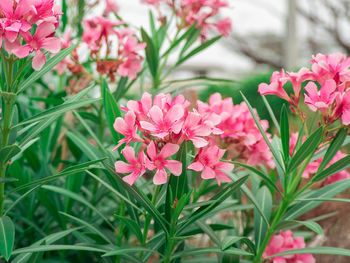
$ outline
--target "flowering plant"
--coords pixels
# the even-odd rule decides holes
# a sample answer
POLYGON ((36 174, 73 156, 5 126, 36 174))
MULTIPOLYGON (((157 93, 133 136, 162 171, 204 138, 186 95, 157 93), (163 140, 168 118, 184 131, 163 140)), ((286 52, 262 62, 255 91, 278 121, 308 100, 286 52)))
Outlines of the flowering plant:
POLYGON ((73 1, 76 5, 62 0, 62 11, 53 0, 1 0, 0 5, 1 98, 0 201, 0 258, 17 262, 189 262, 234 262, 313 263, 317 254, 350 256, 349 249, 309 246, 308 241, 315 233, 321 235, 322 228, 318 221, 331 215, 305 219, 305 214, 327 201, 349 203, 349 199, 334 197, 350 188, 349 157, 344 148, 348 141, 350 119, 349 60, 344 54, 317 55, 311 59, 311 69, 303 68, 297 72, 274 72, 269 83, 259 84, 260 95, 278 95, 290 104, 290 113, 285 106, 278 121, 268 101, 263 97, 273 122, 263 121, 244 95, 242 104, 235 104, 231 98, 224 98, 218 93, 212 94, 207 101, 194 99, 185 90, 188 84, 215 83, 227 80, 205 78, 185 79, 170 79, 170 74, 182 64, 229 34, 232 26, 228 18, 222 18, 222 10, 229 7, 225 0, 142 0, 150 9, 150 30, 135 27, 121 18, 122 11, 114 0, 105 0, 103 14, 90 17, 84 14, 100 2, 73 1), (289 95, 283 87, 288 81, 293 85, 293 93, 289 95), (173 53, 176 59, 169 67, 169 58, 173 53), (209 39, 212 33, 220 35, 209 39), (133 96, 133 90, 140 94, 133 96))

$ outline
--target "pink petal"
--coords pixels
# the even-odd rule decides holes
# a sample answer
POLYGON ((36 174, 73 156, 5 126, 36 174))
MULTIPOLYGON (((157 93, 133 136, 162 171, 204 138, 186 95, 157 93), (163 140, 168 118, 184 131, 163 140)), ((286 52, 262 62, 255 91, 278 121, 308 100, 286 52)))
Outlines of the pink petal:
POLYGON ((184 116, 184 110, 182 106, 178 104, 168 109, 170 110, 166 113, 165 120, 167 120, 173 122, 174 122, 180 119, 184 116))
POLYGON ((18 35, 18 31, 11 30, 7 29, 5 32, 5 36, 8 41, 12 43, 13 42, 15 41, 18 35))
POLYGON ((174 160, 170 160, 166 161, 165 167, 174 175, 177 176, 181 175, 182 171, 182 163, 178 161, 174 160))
POLYGON ((313 82, 309 82, 305 87, 305 91, 306 91, 311 101, 317 101, 319 98, 316 84, 313 82))
POLYGON ((122 151, 122 153, 126 160, 131 164, 136 163, 134 162, 138 162, 137 161, 135 157, 135 152, 133 148, 129 146, 126 146, 122 151))
POLYGON ((165 159, 175 154, 179 149, 179 145, 170 143, 167 143, 161 150, 159 154, 159 157, 163 158, 164 159, 165 159))
POLYGON ((46 62, 46 58, 44 54, 41 52, 43 51, 37 50, 33 58, 32 65, 33 69, 37 71, 38 71, 43 67, 46 62))
POLYGON ((13 4, 14 0, 1 0, 0 3, 0 7, 1 11, 5 14, 6 17, 11 17, 13 13, 13 4))
POLYGON ((157 106, 154 106, 150 109, 149 114, 150 116, 153 121, 157 124, 159 124, 163 122, 163 113, 161 109, 157 106))
POLYGON ((129 175, 122 178, 123 180, 124 181, 130 185, 132 186, 135 182, 141 175, 139 173, 135 172, 134 172, 129 175))
POLYGON ((205 179, 211 179, 215 178, 216 174, 215 176, 215 171, 209 167, 207 166, 205 167, 204 168, 204 169, 201 175, 202 178, 205 179))
POLYGON ((196 148, 201 148, 206 146, 207 144, 208 146, 208 141, 205 140, 205 139, 198 137, 194 137, 190 139, 193 143, 196 148))
POLYGON ((116 131, 121 134, 126 135, 128 132, 128 127, 124 119, 120 117, 117 117, 115 121, 113 126, 115 130, 116 131))
POLYGON ((59 38, 55 37, 48 37, 50 38, 43 39, 41 42, 41 48, 42 48, 50 52, 51 53, 55 54, 59 52, 61 48, 61 40, 59 38))
POLYGON ((124 138, 120 140, 117 145, 117 146, 112 150, 115 151, 124 143, 128 141, 126 138, 124 138))
POLYGON ((43 22, 45 23, 41 23, 37 28, 34 37, 37 40, 41 40, 46 37, 50 35, 55 32, 55 26, 51 23, 43 22))
POLYGON ((349 110, 343 111, 342 118, 341 116, 342 122, 344 125, 349 125, 350 123, 350 108, 349 110))
POLYGON ((115 164, 115 169, 116 173, 129 173, 133 171, 133 169, 132 165, 126 163, 122 161, 117 161, 115 164))
POLYGON ((163 169, 158 169, 153 179, 153 183, 156 185, 158 185, 165 184, 167 181, 167 174, 165 170, 163 169))
POLYGON ((223 172, 220 171, 216 171, 216 179, 218 183, 218 185, 221 185, 221 182, 231 182, 231 180, 229 176, 223 172))
POLYGON ((230 163, 220 162, 215 166, 215 170, 216 169, 229 172, 233 170, 234 169, 234 165, 230 163))
POLYGON ((28 56, 32 50, 32 48, 28 45, 23 45, 25 46, 21 46, 17 48, 14 52, 15 55, 20 58, 24 58, 28 56))
POLYGON ((152 159, 150 160, 154 160, 157 156, 157 152, 155 143, 152 141, 147 147, 147 153, 149 157, 150 158, 152 159))
POLYGON ((124 116, 124 118, 126 125, 130 128, 134 128, 135 124, 135 120, 136 118, 135 114, 131 111, 127 112, 124 116))
POLYGON ((149 122, 145 121, 140 121, 140 125, 142 129, 147 130, 151 132, 156 132, 157 130, 155 126, 149 122))
POLYGON ((198 171, 202 171, 204 167, 202 164, 203 163, 198 162, 194 162, 187 167, 187 168, 198 172, 198 171))

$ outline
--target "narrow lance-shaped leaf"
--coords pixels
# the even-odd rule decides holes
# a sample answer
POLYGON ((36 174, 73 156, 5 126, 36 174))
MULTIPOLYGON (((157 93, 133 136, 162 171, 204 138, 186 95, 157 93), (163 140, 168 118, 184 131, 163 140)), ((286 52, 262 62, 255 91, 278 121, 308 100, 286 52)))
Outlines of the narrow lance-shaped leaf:
MULTIPOLYGON (((268 226, 259 213, 255 207, 254 209, 254 229, 255 243, 257 248, 259 248, 265 237, 267 232, 268 226)), ((266 186, 264 186, 259 189, 257 193, 256 198, 266 218, 269 219, 271 214, 273 201, 272 203, 272 198, 271 194, 269 190, 266 186)))
POLYGON ((327 247, 308 247, 310 248, 306 248, 291 250, 283 251, 283 252, 272 255, 267 258, 270 258, 287 255, 306 254, 317 254, 330 255, 334 255, 345 256, 350 257, 350 250, 341 248, 327 247))
POLYGON ((29 87, 33 84, 40 78, 47 73, 55 66, 67 56, 75 49, 78 44, 77 44, 63 50, 59 53, 53 57, 49 59, 40 71, 34 71, 20 86, 20 90, 16 93, 20 93, 24 90, 29 87))
POLYGON ((319 145, 320 144, 323 133, 323 127, 320 127, 313 133, 310 136, 301 146, 294 155, 291 159, 287 169, 288 171, 292 171, 298 167, 307 157, 315 152, 319 145))
POLYGON ((153 41, 149 36, 144 29, 141 29, 141 35, 143 40, 146 44, 145 53, 146 51, 146 60, 148 64, 150 71, 150 72, 154 79, 155 78, 157 74, 158 68, 158 52, 153 41))
POLYGON ((11 219, 7 216, 2 216, 4 217, 0 217, 0 251, 1 255, 5 258, 6 261, 8 261, 11 255, 13 250, 15 233, 15 228, 13 223, 11 219))
POLYGON ((333 158, 339 150, 343 144, 347 136, 348 130, 348 129, 343 128, 339 130, 335 137, 332 141, 318 169, 316 174, 320 173, 327 165, 333 158))
POLYGON ((289 132, 289 126, 288 113, 285 105, 283 105, 281 113, 280 124, 280 131, 283 154, 285 162, 288 162, 289 158, 289 147, 290 147, 289 143, 290 139, 289 132))

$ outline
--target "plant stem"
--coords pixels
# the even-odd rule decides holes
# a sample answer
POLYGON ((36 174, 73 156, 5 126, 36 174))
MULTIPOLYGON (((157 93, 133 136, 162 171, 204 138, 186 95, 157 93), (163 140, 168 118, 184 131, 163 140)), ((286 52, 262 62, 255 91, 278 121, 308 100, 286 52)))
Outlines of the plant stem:
MULTIPOLYGON (((8 146, 8 142, 10 131, 10 125, 12 109, 13 101, 10 97, 10 99, 4 98, 5 105, 4 112, 4 118, 3 122, 4 122, 2 129, 2 140, 1 149, 2 149, 7 146, 8 146)), ((0 218, 3 214, 3 211, 5 196, 4 190, 5 186, 5 182, 0 182, 0 218)), ((7 166, 8 165, 7 160, 0 160, 0 177, 1 179, 5 178, 7 166)))

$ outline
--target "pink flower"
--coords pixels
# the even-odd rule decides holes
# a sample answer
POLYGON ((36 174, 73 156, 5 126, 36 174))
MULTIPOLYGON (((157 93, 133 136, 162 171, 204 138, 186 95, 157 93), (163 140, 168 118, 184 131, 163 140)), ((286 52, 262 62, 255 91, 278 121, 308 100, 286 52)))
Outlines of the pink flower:
POLYGON ((299 100, 301 88, 302 83, 307 80, 314 80, 313 74, 312 74, 308 68, 302 68, 296 73, 292 72, 288 72, 288 78, 291 82, 293 87, 294 95, 297 99, 298 102, 299 100))
POLYGON ((159 185, 167 183, 167 173, 165 168, 169 170, 173 175, 178 176, 182 173, 182 163, 178 161, 174 160, 168 160, 166 159, 175 154, 179 149, 179 145, 169 143, 165 144, 157 156, 157 149, 153 140, 147 147, 147 154, 150 159, 146 158, 146 165, 147 169, 152 170, 156 170, 156 173, 153 179, 154 184, 159 185))
POLYGON ((140 101, 130 100, 127 103, 127 104, 126 108, 122 109, 127 111, 129 111, 127 110, 133 111, 138 119, 142 121, 147 119, 147 116, 152 106, 152 95, 146 92, 142 95, 142 97, 140 101))
POLYGON ((204 148, 201 148, 194 162, 187 167, 190 169, 198 172, 202 171, 201 176, 204 179, 216 179, 218 185, 221 185, 221 182, 230 182, 231 180, 229 176, 224 172, 231 172, 235 166, 232 164, 219 161, 224 156, 225 150, 220 149, 215 145, 204 148))
POLYGON ((219 33, 226 37, 228 37, 230 33, 232 30, 232 24, 230 19, 229 18, 225 18, 216 22, 216 26, 219 33))
POLYGON ((195 112, 189 112, 187 116, 182 128, 182 136, 187 140, 191 140, 196 148, 200 148, 205 146, 208 145, 208 141, 202 137, 210 136, 211 132, 211 127, 203 123, 202 124, 202 119, 201 115, 195 112))
MULTIPOLYGON (((293 232, 289 230, 285 231, 286 232, 280 231, 279 235, 273 235, 270 240, 268 246, 267 246, 263 255, 263 258, 266 258, 270 256, 284 251, 305 248, 305 243, 303 237, 298 237, 294 238, 293 232)), ((273 263, 314 263, 316 262, 314 258, 311 254, 298 254, 296 255, 290 255, 274 257, 271 259, 273 263)))
POLYGON ((328 55, 318 54, 310 61, 312 64, 312 71, 316 80, 322 85, 324 81, 329 80, 327 79, 332 79, 338 84, 341 82, 349 80, 350 74, 349 65, 350 67, 350 58, 346 57, 346 55, 341 53, 335 53, 328 55))
POLYGON ((18 48, 15 53, 19 58, 23 58, 28 56, 32 51, 36 51, 32 62, 32 66, 34 70, 40 70, 46 62, 46 58, 41 49, 43 49, 51 53, 58 53, 61 47, 61 43, 59 38, 55 37, 47 37, 51 34, 55 32, 55 28, 53 24, 45 22, 40 24, 37 28, 35 33, 33 37, 28 33, 22 34, 27 44, 18 48))
POLYGON ((337 93, 333 93, 336 89, 336 84, 334 80, 331 79, 324 81, 319 92, 317 89, 317 87, 315 83, 311 82, 308 83, 305 88, 307 95, 305 95, 305 103, 308 104, 309 108, 313 111, 319 110, 323 113, 327 112, 328 109, 335 99, 337 93))
POLYGON ((140 151, 136 160, 135 155, 135 153, 133 148, 129 146, 126 146, 122 151, 122 153, 125 158, 129 163, 129 164, 126 163, 122 161, 117 161, 115 164, 115 169, 116 173, 131 173, 122 179, 130 185, 133 185, 138 178, 144 174, 146 170, 145 167, 144 160, 145 162, 145 157, 143 151, 140 151))
POLYGON ((282 70, 281 72, 275 71, 272 75, 270 80, 271 84, 262 83, 259 85, 259 89, 258 90, 261 95, 275 95, 281 98, 286 100, 291 103, 292 103, 291 99, 283 88, 283 87, 288 80, 288 79, 283 69, 282 70))
POLYGON ((336 98, 335 118, 338 119, 338 117, 341 117, 341 120, 344 125, 349 125, 350 123, 350 91, 348 90, 347 92, 342 94, 338 94, 338 95, 336 98))
POLYGON ((142 141, 141 137, 137 134, 137 126, 135 125, 136 121, 135 123, 136 118, 134 113, 130 111, 124 115, 124 119, 120 117, 116 118, 113 128, 119 133, 125 136, 125 138, 121 139, 117 145, 112 151, 116 151, 124 142, 128 145, 131 141, 142 141))
POLYGON ((105 0, 106 6, 104 11, 104 15, 106 16, 110 13, 112 12, 114 13, 118 13, 119 11, 119 6, 116 1, 112 0, 105 0))
POLYGON ((184 110, 182 106, 177 104, 170 108, 168 112, 164 113, 158 106, 154 106, 150 109, 149 114, 151 122, 147 121, 141 121, 140 124, 143 129, 150 131, 153 136, 163 139, 171 133, 178 134, 181 130, 183 122, 181 120, 184 115, 184 110))
POLYGON ((142 67, 141 63, 143 59, 138 58, 137 56, 131 55, 120 65, 117 72, 121 75, 121 76, 131 78, 129 79, 134 79, 137 77, 137 73, 142 71, 142 67))

